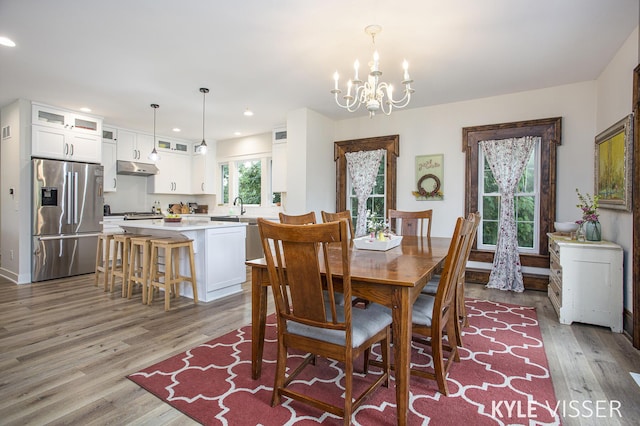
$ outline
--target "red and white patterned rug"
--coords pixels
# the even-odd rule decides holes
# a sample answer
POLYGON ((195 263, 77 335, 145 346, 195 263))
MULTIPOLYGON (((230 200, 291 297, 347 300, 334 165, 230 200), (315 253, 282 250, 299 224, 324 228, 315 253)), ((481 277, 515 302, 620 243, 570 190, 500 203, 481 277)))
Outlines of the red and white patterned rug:
MULTIPOLYGON (((470 326, 464 330, 464 348, 460 349, 461 362, 452 365, 448 378, 450 395, 446 397, 439 393, 435 381, 411 377, 409 425, 496 425, 519 424, 538 425, 561 424, 555 409, 557 405, 536 314, 534 308, 477 300, 466 300, 470 326)), ((275 408, 270 405, 276 356, 275 325, 270 315, 267 328, 262 375, 259 380, 251 380, 251 326, 244 327, 128 376, 134 382, 200 423, 207 425, 288 425, 342 424, 342 419, 285 398, 275 408)), ((339 363, 319 358, 316 368, 310 365, 296 380, 299 389, 307 389, 334 402, 342 397, 342 369, 339 363)), ((396 425, 395 391, 393 379, 388 388, 379 388, 353 415, 353 425, 396 425)), ((413 343, 412 363, 426 365, 431 363, 430 350, 413 343)), ((365 386, 379 370, 371 366, 368 376, 356 376, 353 387, 365 386)))

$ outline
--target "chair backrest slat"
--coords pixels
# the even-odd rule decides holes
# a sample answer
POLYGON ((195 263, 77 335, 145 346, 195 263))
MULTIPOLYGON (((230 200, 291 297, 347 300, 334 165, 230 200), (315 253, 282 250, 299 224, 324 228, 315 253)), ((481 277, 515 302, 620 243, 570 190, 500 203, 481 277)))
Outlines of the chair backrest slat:
POLYGON ((315 224, 317 223, 316 219, 315 212, 311 211, 311 212, 300 215, 291 215, 285 214, 281 212, 279 214, 280 223, 286 224, 297 225, 302 225, 315 224))
POLYGON ((348 210, 334 213, 331 212, 321 211, 322 218, 324 223, 337 221, 342 220, 346 220, 348 225, 349 230, 351 239, 355 238, 354 228, 351 213, 352 212, 348 210))
POLYGON ((390 221, 391 228, 399 235, 423 235, 429 237, 431 236, 432 209, 421 211, 404 211, 389 209, 387 217, 390 221), (401 226, 397 226, 399 222, 401 226))

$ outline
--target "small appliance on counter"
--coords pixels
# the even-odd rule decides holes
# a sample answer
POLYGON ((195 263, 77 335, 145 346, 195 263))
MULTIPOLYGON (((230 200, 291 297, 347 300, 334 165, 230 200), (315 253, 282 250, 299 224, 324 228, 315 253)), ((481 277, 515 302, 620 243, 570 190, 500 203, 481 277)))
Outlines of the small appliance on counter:
POLYGON ((111 213, 110 205, 106 204, 105 204, 103 208, 103 214, 104 216, 108 216, 112 214, 111 213))

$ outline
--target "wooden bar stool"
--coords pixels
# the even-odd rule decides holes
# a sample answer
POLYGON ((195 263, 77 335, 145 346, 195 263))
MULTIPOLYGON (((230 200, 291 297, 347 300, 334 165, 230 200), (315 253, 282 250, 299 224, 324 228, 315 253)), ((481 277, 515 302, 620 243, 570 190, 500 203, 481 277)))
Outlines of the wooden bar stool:
POLYGON ((198 300, 194 258, 193 240, 181 238, 167 238, 165 239, 153 239, 150 241, 151 245, 151 256, 149 277, 149 284, 147 302, 150 305, 153 299, 153 292, 156 287, 164 289, 165 311, 170 310, 170 299, 171 295, 177 296, 178 292, 177 285, 183 282, 190 282, 192 286, 194 304, 197 304, 198 300), (180 257, 181 247, 187 250, 189 258, 190 276, 185 276, 180 274, 180 257), (159 250, 164 249, 164 272, 159 270, 159 250))
MULTIPOLYGON (((115 277, 121 277, 122 288, 121 293, 124 298, 126 294, 126 282, 128 278, 128 269, 130 260, 129 258, 131 238, 135 234, 128 233, 122 233, 118 234, 115 234, 113 239, 114 243, 114 259, 112 260, 111 271, 111 275, 109 291, 113 293, 115 282, 115 277), (118 258, 120 258, 120 262, 118 264, 118 258)), ((104 291, 107 291, 106 286, 104 291)))
POLYGON ((97 288, 99 280, 99 274, 103 272, 104 280, 104 285, 105 291, 108 286, 110 272, 111 254, 111 247, 115 233, 111 232, 103 232, 98 235, 95 266, 95 275, 94 284, 97 288))
POLYGON ((151 240, 158 237, 143 235, 133 235, 130 239, 130 251, 127 284, 127 298, 131 298, 134 284, 140 284, 142 288, 142 303, 146 305, 147 301, 148 284, 151 248, 151 240))

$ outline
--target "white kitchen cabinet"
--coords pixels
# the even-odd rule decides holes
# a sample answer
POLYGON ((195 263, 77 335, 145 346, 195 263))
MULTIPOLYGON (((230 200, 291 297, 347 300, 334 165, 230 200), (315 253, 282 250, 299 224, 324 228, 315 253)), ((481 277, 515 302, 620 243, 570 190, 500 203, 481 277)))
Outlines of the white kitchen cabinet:
POLYGON ((157 148, 158 152, 168 152, 181 153, 189 156, 191 144, 190 142, 178 140, 170 138, 162 137, 157 137, 157 148))
POLYGON ((148 177, 148 192, 156 194, 191 194, 191 157, 188 155, 170 152, 161 152, 159 160, 155 163, 159 170, 157 174, 152 176, 148 177))
POLYGON ((117 148, 116 143, 103 141, 102 148, 102 163, 104 170, 104 192, 116 192, 117 188, 117 173, 116 166, 117 148))
POLYGON ((102 119, 98 117, 93 117, 44 105, 32 103, 32 155, 36 157, 96 163, 100 163, 102 154, 101 136, 102 128, 102 119))
POLYGON ((106 142, 117 143, 117 141, 118 129, 113 127, 107 126, 103 126, 102 131, 102 139, 103 143, 106 142))
POLYGON ((151 135, 120 129, 118 129, 117 140, 117 159, 120 160, 128 161, 151 162, 148 158, 154 147, 153 136, 151 135))
POLYGON ((117 138, 117 160, 129 161, 150 162, 148 156, 152 151, 154 147, 153 136, 142 133, 138 133, 131 131, 122 129, 118 129, 117 138))
POLYGON ((215 145, 211 144, 208 146, 207 153, 203 155, 195 152, 195 150, 200 144, 196 143, 192 149, 191 166, 192 164, 191 171, 192 176, 191 191, 192 194, 207 194, 216 195, 215 178, 216 167, 215 160, 215 145))
POLYGON ((89 134, 102 137, 102 118, 80 114, 75 112, 37 103, 32 103, 32 124, 50 127, 55 129, 72 130, 76 132, 89 134))
POLYGON ((623 249, 618 245, 608 241, 592 242, 579 242, 563 236, 549 234, 550 272, 548 295, 559 317, 560 324, 570 324, 575 321, 590 324, 610 327, 613 332, 622 332, 623 314, 623 249))

